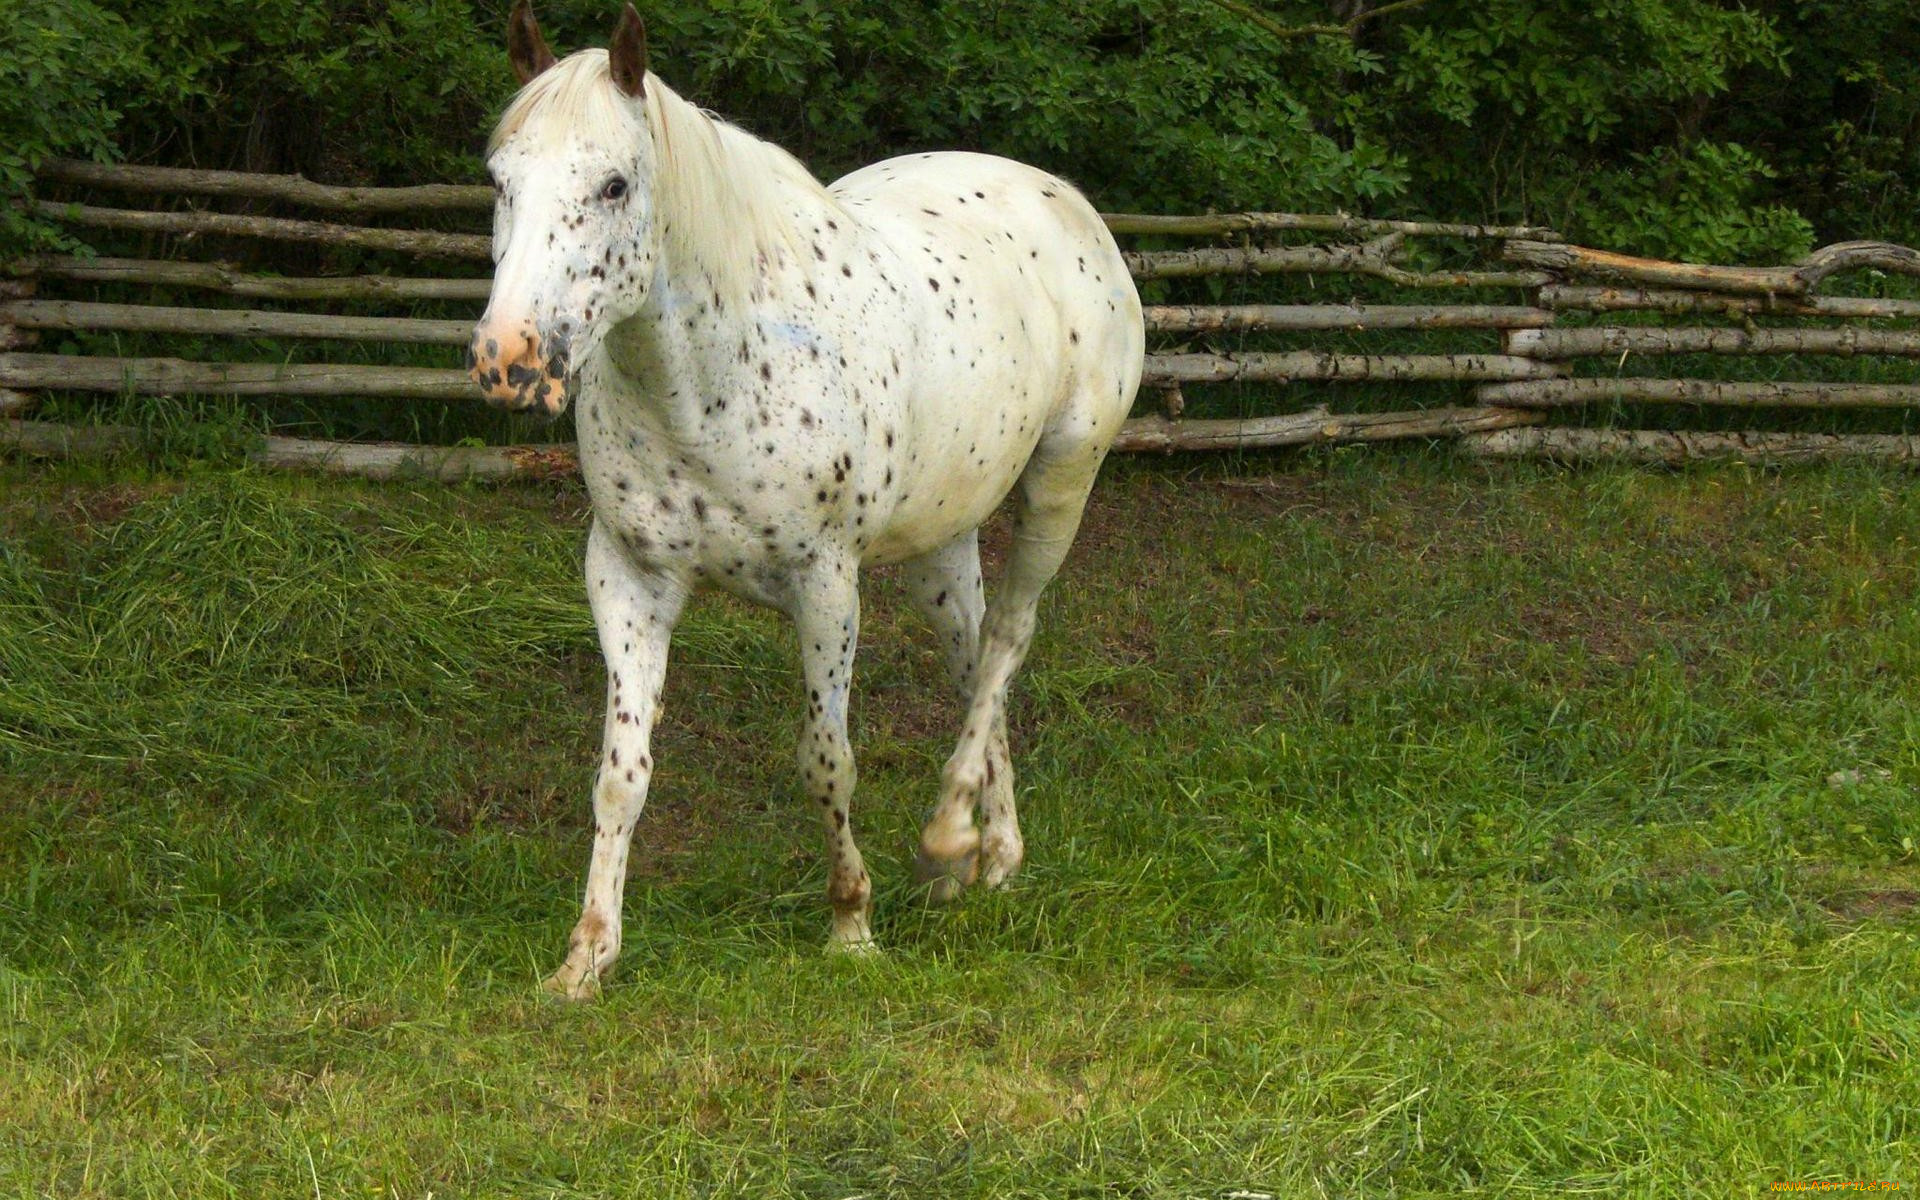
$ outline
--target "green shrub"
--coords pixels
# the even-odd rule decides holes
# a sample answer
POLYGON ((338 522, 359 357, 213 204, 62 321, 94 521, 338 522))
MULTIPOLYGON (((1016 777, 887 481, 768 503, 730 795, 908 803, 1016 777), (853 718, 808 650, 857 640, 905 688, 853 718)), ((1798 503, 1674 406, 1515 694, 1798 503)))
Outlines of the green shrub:
POLYGON ((7 18, 0 21, 0 250, 70 245, 56 227, 33 217, 22 204, 39 164, 50 156, 110 157, 114 149, 113 133, 121 115, 113 98, 143 84, 149 69, 133 30, 121 19, 90 0, 13 0, 7 18))
MULTIPOLYGON (((1920 236, 1920 18, 1908 0, 1757 0, 1737 8, 1709 0, 1432 0, 1364 19, 1367 0, 1081 0, 948 0, 916 6, 871 0, 696 0, 646 7, 654 66, 682 93, 795 150, 826 178, 888 154, 933 148, 976 148, 1026 159, 1075 179, 1109 209, 1299 208, 1544 223, 1625 250, 1743 260, 1779 258, 1820 239, 1920 236), (1330 13, 1364 16, 1343 33, 1324 33, 1330 13)), ((40 157, 118 153, 137 161, 281 171, 358 184, 477 178, 485 125, 514 87, 501 45, 509 0, 18 0, 0 42, 0 187, 17 196, 40 157)), ((604 43, 616 6, 611 0, 545 0, 538 13, 556 51, 604 43)), ((0 235, 19 237, 26 220, 10 207, 0 235)))

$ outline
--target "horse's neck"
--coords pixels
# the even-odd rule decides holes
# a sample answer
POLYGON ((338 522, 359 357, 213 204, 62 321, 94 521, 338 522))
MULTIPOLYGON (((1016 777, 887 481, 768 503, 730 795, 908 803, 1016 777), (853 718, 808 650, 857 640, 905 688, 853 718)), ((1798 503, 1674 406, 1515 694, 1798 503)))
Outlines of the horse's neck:
POLYGON ((755 348, 768 325, 792 325, 800 293, 815 294, 808 284, 810 261, 795 261, 795 256, 820 255, 822 241, 855 238, 852 217, 830 201, 791 193, 781 198, 796 211, 796 225, 809 245, 762 249, 762 269, 751 295, 727 297, 712 286, 704 263, 679 259, 671 246, 662 246, 646 306, 611 332, 605 344, 613 366, 631 383, 630 392, 666 422, 690 435, 716 400, 727 400, 739 386, 744 370, 741 347, 755 348))
POLYGON ((694 431, 706 396, 724 386, 724 365, 710 349, 716 333, 709 328, 710 314, 702 314, 692 294, 672 283, 663 266, 645 308, 610 331, 603 348, 618 382, 616 403, 641 405, 650 418, 684 435, 694 431))
POLYGON ((641 311, 609 332, 604 351, 616 375, 616 403, 640 405, 646 420, 685 442, 701 441, 700 428, 716 415, 716 402, 730 401, 739 390, 742 367, 740 346, 758 341, 761 322, 769 319, 763 300, 739 297, 730 300, 706 287, 696 272, 690 281, 675 277, 664 258, 648 302, 641 311))

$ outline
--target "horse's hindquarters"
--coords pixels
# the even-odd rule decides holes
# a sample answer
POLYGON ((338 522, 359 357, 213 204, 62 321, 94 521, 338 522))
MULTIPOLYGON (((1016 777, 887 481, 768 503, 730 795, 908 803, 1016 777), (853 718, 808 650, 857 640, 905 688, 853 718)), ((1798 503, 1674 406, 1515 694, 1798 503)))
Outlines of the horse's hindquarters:
POLYGON ((1052 176, 1022 164, 979 154, 953 153, 891 159, 841 179, 832 189, 889 249, 888 284, 899 290, 903 335, 892 342, 913 348, 904 368, 906 440, 898 465, 906 478, 889 521, 867 555, 869 561, 892 561, 926 552, 985 519, 1019 479, 1036 452, 1073 455, 1091 446, 1095 462, 1123 423, 1138 384, 1144 347, 1139 301, 1118 249, 1100 217, 1078 192, 1052 176))

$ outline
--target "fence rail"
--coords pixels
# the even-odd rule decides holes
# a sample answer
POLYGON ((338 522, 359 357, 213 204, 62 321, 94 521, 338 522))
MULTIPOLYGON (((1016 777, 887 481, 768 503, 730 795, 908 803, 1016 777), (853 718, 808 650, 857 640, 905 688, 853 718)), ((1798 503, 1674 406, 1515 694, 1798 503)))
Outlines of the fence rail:
MULTIPOLYGON (((1319 288, 1388 295, 1386 303, 1152 304, 1144 316, 1162 348, 1149 355, 1144 382, 1164 394, 1166 415, 1135 418, 1115 446, 1122 451, 1200 450, 1451 437, 1478 455, 1677 462, 1717 455, 1766 462, 1857 456, 1920 465, 1919 440, 1902 435, 1591 429, 1565 426, 1564 419, 1601 403, 1838 411, 1920 407, 1920 366, 1893 382, 1744 381, 1621 374, 1622 362, 1661 364, 1676 356, 1788 356, 1805 363, 1870 356, 1898 363, 1920 357, 1920 330, 1882 326, 1920 321, 1920 300, 1817 295, 1835 275, 1863 271, 1920 276, 1920 252, 1883 242, 1840 242, 1793 264, 1759 268, 1657 261, 1570 244, 1548 228, 1373 219, 1340 214, 1106 215, 1115 234, 1158 242, 1125 251, 1129 268, 1141 282, 1308 275, 1319 288), (1325 408, 1241 419, 1182 419, 1185 387, 1224 384, 1361 383, 1452 387, 1463 403, 1386 412, 1332 413, 1325 408), (1318 333, 1358 335, 1427 333, 1444 344, 1431 353, 1209 348, 1208 341, 1318 333), (1474 264, 1442 270, 1429 246, 1467 247, 1474 264), (1457 302, 1431 303, 1431 293, 1470 292, 1457 302), (1166 248, 1170 238, 1213 243, 1166 248)), ((35 212, 75 227, 132 236, 144 258, 36 254, 8 263, 0 283, 0 419, 0 447, 42 456, 127 446, 130 429, 71 429, 18 419, 40 391, 385 397, 467 404, 473 391, 460 369, 34 353, 42 333, 108 332, 189 338, 260 338, 463 346, 471 320, 191 305, 173 294, 182 290, 293 305, 447 302, 477 307, 487 297, 487 234, 379 224, 394 215, 432 215, 437 223, 477 223, 493 202, 488 186, 339 187, 286 176, 58 161, 45 166, 35 212), (306 245, 308 254, 403 255, 434 264, 417 273, 279 275, 191 257, 198 247, 234 239, 306 245), (111 303, 63 292, 106 284, 167 290, 167 303, 111 303), (318 210, 328 219, 216 210, 209 203, 318 210)), ((571 470, 572 456, 561 447, 430 447, 269 439, 254 455, 264 465, 443 478, 501 479, 571 470)))

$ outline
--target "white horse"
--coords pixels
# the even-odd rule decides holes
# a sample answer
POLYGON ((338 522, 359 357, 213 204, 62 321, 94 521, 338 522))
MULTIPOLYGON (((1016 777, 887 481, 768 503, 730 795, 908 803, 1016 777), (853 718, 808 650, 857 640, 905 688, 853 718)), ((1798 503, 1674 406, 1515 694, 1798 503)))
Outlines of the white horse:
POLYGON ((584 571, 608 674, 604 745, 592 797, 597 827, 581 917, 549 989, 577 999, 593 995, 619 948, 627 851, 653 769, 650 745, 674 623, 691 591, 712 585, 786 613, 798 629, 808 703, 798 758, 805 788, 823 818, 829 843, 833 946, 870 948, 870 880, 848 822, 856 771, 845 726, 859 619, 857 571, 864 564, 902 563, 912 599, 937 632, 967 715, 918 848, 921 876, 941 899, 974 882, 1001 884, 1023 860, 1005 730, 1005 693, 1030 644, 1038 598, 1067 553, 1096 473, 1132 402, 1143 367, 1140 302, 1113 239, 1087 200, 1058 178, 1012 161, 969 153, 924 154, 877 163, 824 188, 790 155, 694 108, 646 71, 644 26, 628 4, 607 51, 584 50, 556 63, 523 0, 510 18, 509 54, 523 84, 490 141, 489 168, 497 187, 492 297, 473 337, 472 374, 493 404, 556 415, 574 398, 581 464, 594 509, 584 571), (983 599, 976 530, 1010 490, 1017 495, 1012 551, 991 607, 983 599))

